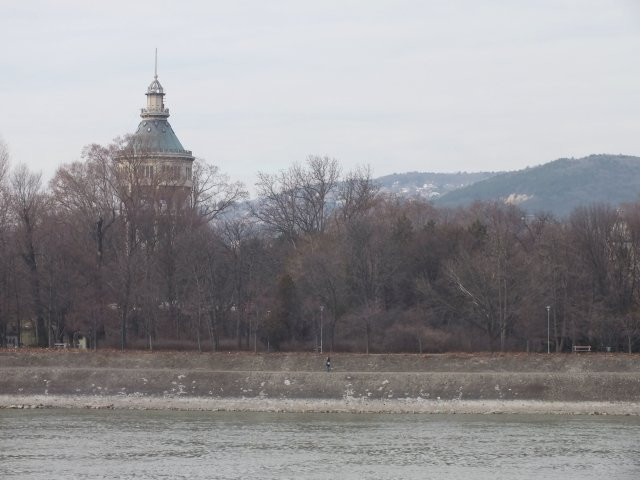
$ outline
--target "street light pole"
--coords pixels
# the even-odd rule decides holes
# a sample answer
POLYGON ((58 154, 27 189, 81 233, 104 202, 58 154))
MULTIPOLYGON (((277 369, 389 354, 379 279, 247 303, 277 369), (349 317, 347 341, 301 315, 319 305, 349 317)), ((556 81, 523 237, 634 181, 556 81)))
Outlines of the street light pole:
MULTIPOLYGON (((269 310, 267 310, 267 331, 270 327, 270 317, 271 311, 269 310)), ((267 336, 267 352, 270 352, 270 339, 268 333, 267 336)))
POLYGON ((546 306, 547 316, 547 352, 549 355, 550 351, 550 308, 552 308, 548 305, 546 306))
POLYGON ((321 355, 323 352, 323 313, 324 307, 322 304, 320 307, 320 349, 321 355))

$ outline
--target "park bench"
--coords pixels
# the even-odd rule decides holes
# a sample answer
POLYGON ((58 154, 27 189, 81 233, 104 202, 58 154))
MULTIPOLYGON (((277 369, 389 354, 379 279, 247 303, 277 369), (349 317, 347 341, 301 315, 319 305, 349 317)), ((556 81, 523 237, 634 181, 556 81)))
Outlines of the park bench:
POLYGON ((60 348, 65 349, 69 347, 69 344, 67 343, 54 343, 54 347, 56 348, 60 348))
POLYGON ((574 353, 583 352, 591 352, 591 345, 583 346, 574 345, 572 349, 574 353))

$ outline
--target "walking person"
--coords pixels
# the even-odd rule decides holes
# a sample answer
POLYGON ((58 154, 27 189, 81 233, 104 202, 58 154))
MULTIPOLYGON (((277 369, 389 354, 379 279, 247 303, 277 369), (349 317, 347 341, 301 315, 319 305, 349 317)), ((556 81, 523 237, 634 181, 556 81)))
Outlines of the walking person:
POLYGON ((331 371, 331 362, 330 357, 327 357, 326 362, 326 371, 329 372, 331 371))

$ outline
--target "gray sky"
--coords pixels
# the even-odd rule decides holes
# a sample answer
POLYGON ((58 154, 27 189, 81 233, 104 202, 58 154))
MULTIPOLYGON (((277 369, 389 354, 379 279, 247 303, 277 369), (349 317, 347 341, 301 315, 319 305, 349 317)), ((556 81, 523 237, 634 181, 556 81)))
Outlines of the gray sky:
POLYGON ((314 153, 336 157, 346 171, 360 164, 370 164, 375 176, 408 171, 513 170, 563 157, 602 153, 640 154, 640 0, 452 0, 448 1, 408 0, 292 0, 176 1, 0 0, 0 134, 11 150, 13 163, 23 162, 51 177, 58 165, 78 159, 84 144, 108 143, 116 136, 135 131, 147 86, 153 78, 153 48, 159 48, 159 78, 165 89, 170 121, 183 145, 195 155, 215 163, 233 179, 253 185, 257 171, 275 172, 314 153))

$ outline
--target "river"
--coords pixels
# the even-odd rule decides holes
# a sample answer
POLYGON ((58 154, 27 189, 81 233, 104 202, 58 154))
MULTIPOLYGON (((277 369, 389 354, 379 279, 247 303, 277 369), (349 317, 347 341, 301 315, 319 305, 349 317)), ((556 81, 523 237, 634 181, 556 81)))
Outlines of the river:
POLYGON ((299 414, 47 409, 43 410, 0 410, 0 478, 5 479, 300 479, 558 479, 640 479, 640 417, 536 415, 449 415, 299 414))

